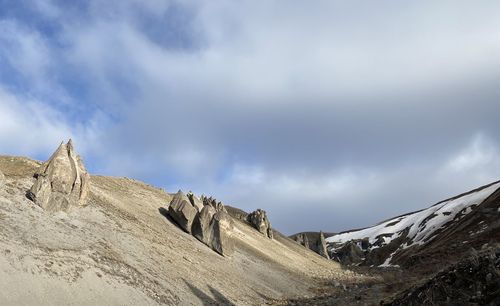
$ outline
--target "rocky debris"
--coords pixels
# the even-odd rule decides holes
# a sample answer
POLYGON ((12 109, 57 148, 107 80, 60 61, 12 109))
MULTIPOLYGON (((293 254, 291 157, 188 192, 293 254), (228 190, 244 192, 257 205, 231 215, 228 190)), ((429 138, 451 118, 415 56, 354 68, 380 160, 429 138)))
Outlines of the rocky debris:
POLYGON ((180 190, 174 195, 174 196, 169 206, 168 211, 169 214, 176 222, 182 229, 191 234, 192 226, 195 218, 198 214, 198 210, 191 203, 188 197, 180 190))
POLYGON ((383 305, 490 305, 500 305, 500 248, 498 248, 479 252, 475 252, 467 258, 437 274, 420 286, 411 288, 398 295, 398 297, 391 302, 383 305))
POLYGON ((247 216, 247 221, 255 228, 260 232, 265 235, 269 238, 273 239, 273 233, 270 222, 265 211, 261 209, 257 209, 257 210, 251 213, 247 216))
POLYGON ((0 188, 2 188, 4 186, 5 182, 5 178, 4 174, 0 171, 0 188))
POLYGON ((36 181, 26 195, 39 206, 48 211, 66 211, 71 207, 83 206, 87 204, 90 177, 86 170, 82 161, 79 156, 75 154, 71 138, 67 144, 62 143, 48 161, 42 164, 35 174, 36 181))
POLYGON ((203 209, 204 205, 202 200, 197 197, 192 191, 189 191, 187 194, 187 196, 190 202, 200 213, 202 209, 203 209))
POLYGON ((300 244, 309 249, 310 248, 309 241, 307 234, 303 233, 300 233, 295 236, 295 241, 300 244))
POLYGON ((324 235, 322 231, 320 231, 319 238, 316 246, 317 252, 320 255, 328 259, 330 259, 327 249, 327 247, 324 235))

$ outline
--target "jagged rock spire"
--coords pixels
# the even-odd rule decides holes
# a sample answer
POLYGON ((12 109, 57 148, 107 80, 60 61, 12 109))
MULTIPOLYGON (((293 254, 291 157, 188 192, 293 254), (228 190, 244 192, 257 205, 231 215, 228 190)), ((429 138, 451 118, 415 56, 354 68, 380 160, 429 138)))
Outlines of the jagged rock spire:
POLYGON ((319 236, 319 238, 317 244, 318 254, 328 259, 330 259, 327 249, 327 247, 324 235, 322 231, 320 231, 319 236))
POLYGON ((35 174, 36 181, 28 193, 28 197, 45 210, 50 211, 66 211, 73 206, 83 206, 87 204, 87 200, 89 188, 90 177, 86 170, 82 161, 74 151, 72 140, 70 139, 67 144, 62 143, 49 159, 49 160, 42 164, 35 174))
POLYGON ((273 232, 269 219, 268 219, 266 211, 265 211, 261 209, 257 209, 257 210, 251 213, 247 216, 247 221, 256 229, 260 232, 268 237, 268 238, 273 239, 273 232))

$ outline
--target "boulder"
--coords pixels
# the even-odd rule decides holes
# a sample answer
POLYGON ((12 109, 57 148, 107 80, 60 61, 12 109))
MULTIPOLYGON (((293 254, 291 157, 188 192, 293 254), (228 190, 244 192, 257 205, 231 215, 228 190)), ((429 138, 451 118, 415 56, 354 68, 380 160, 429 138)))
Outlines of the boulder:
POLYGON ((247 216, 247 221, 255 228, 260 232, 265 235, 269 238, 273 239, 273 232, 269 220, 265 211, 261 209, 257 209, 257 210, 251 213, 247 216))
POLYGON ((327 249, 327 247, 324 235, 322 231, 320 231, 319 236, 319 238, 317 242, 317 253, 322 256, 328 259, 330 259, 327 249))
POLYGON ((202 196, 201 200, 197 200, 196 196, 191 191, 186 195, 179 190, 174 196, 169 206, 168 213, 171 218, 183 229, 208 246, 218 253, 224 256, 230 256, 234 251, 234 242, 232 238, 234 225, 232 218, 227 212, 221 202, 217 202, 215 199, 202 196), (199 212, 197 204, 203 203, 203 206, 199 212))
POLYGON ((224 256, 229 256, 233 254, 234 250, 234 242, 232 238, 233 231, 234 225, 232 220, 228 213, 222 211, 218 211, 213 217, 210 225, 211 235, 211 240, 210 245, 213 250, 220 254, 224 256))
POLYGON ((191 234, 192 226, 193 222, 198 213, 198 211, 190 202, 187 196, 180 190, 174 195, 174 196, 169 206, 168 211, 169 214, 180 227, 187 232, 191 234))
POLYGON ((196 196, 192 191, 189 191, 187 194, 187 196, 190 202, 200 213, 204 206, 203 204, 203 201, 197 197, 196 196))
POLYGON ((79 156, 75 154, 71 138, 67 144, 62 143, 48 161, 42 164, 35 174, 36 181, 27 194, 30 199, 45 210, 50 211, 66 211, 71 207, 77 207, 86 205, 88 196, 90 177, 86 170, 82 161, 79 156))
POLYGON ((203 207, 200 213, 196 216, 192 226, 192 233, 197 239, 206 244, 210 246, 211 244, 211 227, 210 227, 212 219, 216 212, 214 208, 209 205, 203 207))

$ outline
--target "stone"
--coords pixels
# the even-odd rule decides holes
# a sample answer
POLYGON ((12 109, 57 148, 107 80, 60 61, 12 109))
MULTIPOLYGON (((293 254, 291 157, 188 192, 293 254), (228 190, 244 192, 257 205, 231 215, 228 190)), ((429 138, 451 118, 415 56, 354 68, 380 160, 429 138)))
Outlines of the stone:
POLYGON ((317 246, 318 254, 328 259, 330 259, 327 249, 327 247, 324 235, 322 231, 320 231, 319 236, 319 238, 317 242, 317 246))
POLYGON ((33 202, 47 211, 67 211, 72 207, 80 207, 86 205, 89 191, 90 177, 80 157, 74 151, 71 138, 66 144, 62 143, 48 161, 42 164, 35 174, 36 181, 28 192, 28 196, 33 202))
POLYGON ((207 245, 211 246, 212 231, 211 230, 211 222, 216 212, 214 208, 207 204, 196 217, 193 223, 192 230, 192 234, 199 240, 207 245))
POLYGON ((295 241, 301 245, 309 249, 310 247, 309 242, 309 238, 308 240, 307 234, 303 233, 302 233, 295 235, 295 241))
POLYGON ((201 198, 204 206, 209 205, 213 207, 217 212, 222 211, 227 212, 227 211, 222 203, 214 198, 210 197, 208 198, 202 195, 202 197, 201 198))
POLYGON ((260 232, 265 235, 269 238, 273 239, 273 233, 270 222, 265 211, 261 209, 257 209, 257 210, 251 213, 247 216, 247 221, 255 228, 260 232))
POLYGON ((198 211, 190 202, 187 196, 180 190, 174 195, 174 196, 169 206, 168 211, 169 214, 180 227, 187 232, 191 234, 192 226, 193 222, 198 213, 198 211))
POLYGON ((189 191, 187 194, 187 196, 190 202, 200 213, 203 208, 205 206, 203 205, 203 201, 197 197, 196 196, 192 191, 189 191))
POLYGON ((303 234, 304 238, 303 236, 303 243, 304 247, 310 249, 309 239, 307 235, 308 234, 303 234))
POLYGON ((210 245, 213 250, 220 254, 224 256, 231 256, 234 252, 234 239, 233 241, 232 236, 234 229, 234 225, 232 220, 228 213, 222 211, 218 211, 213 217, 210 225, 211 233, 211 240, 210 245))
POLYGON ((5 178, 4 174, 0 171, 0 188, 2 188, 4 186, 5 182, 5 178))

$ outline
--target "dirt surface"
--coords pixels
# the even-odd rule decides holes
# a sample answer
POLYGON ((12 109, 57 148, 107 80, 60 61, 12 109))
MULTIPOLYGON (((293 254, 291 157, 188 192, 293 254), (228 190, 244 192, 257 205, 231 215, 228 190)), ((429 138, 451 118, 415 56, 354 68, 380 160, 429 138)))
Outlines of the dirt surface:
POLYGON ((316 288, 315 293, 312 295, 288 299, 276 299, 269 303, 269 305, 320 306, 341 305, 379 305, 386 302, 391 301, 402 291, 415 286, 418 282, 419 276, 415 275, 411 275, 402 270, 394 268, 382 268, 354 267, 355 272, 366 277, 353 279, 347 281, 341 282, 335 280, 325 281, 320 286, 316 288))
POLYGON ((130 179, 92 176, 89 205, 66 212, 48 213, 26 198, 26 192, 33 183, 33 174, 40 163, 26 158, 0 157, 0 169, 5 175, 5 185, 0 188, 0 296, 1 305, 90 305, 254 305, 267 304, 278 299, 315 295, 320 287, 329 282, 348 283, 367 281, 367 277, 340 268, 337 263, 329 261, 277 233, 274 240, 268 239, 244 222, 235 219, 236 253, 230 258, 222 257, 182 230, 159 212, 170 202, 171 196, 161 189, 130 179))

